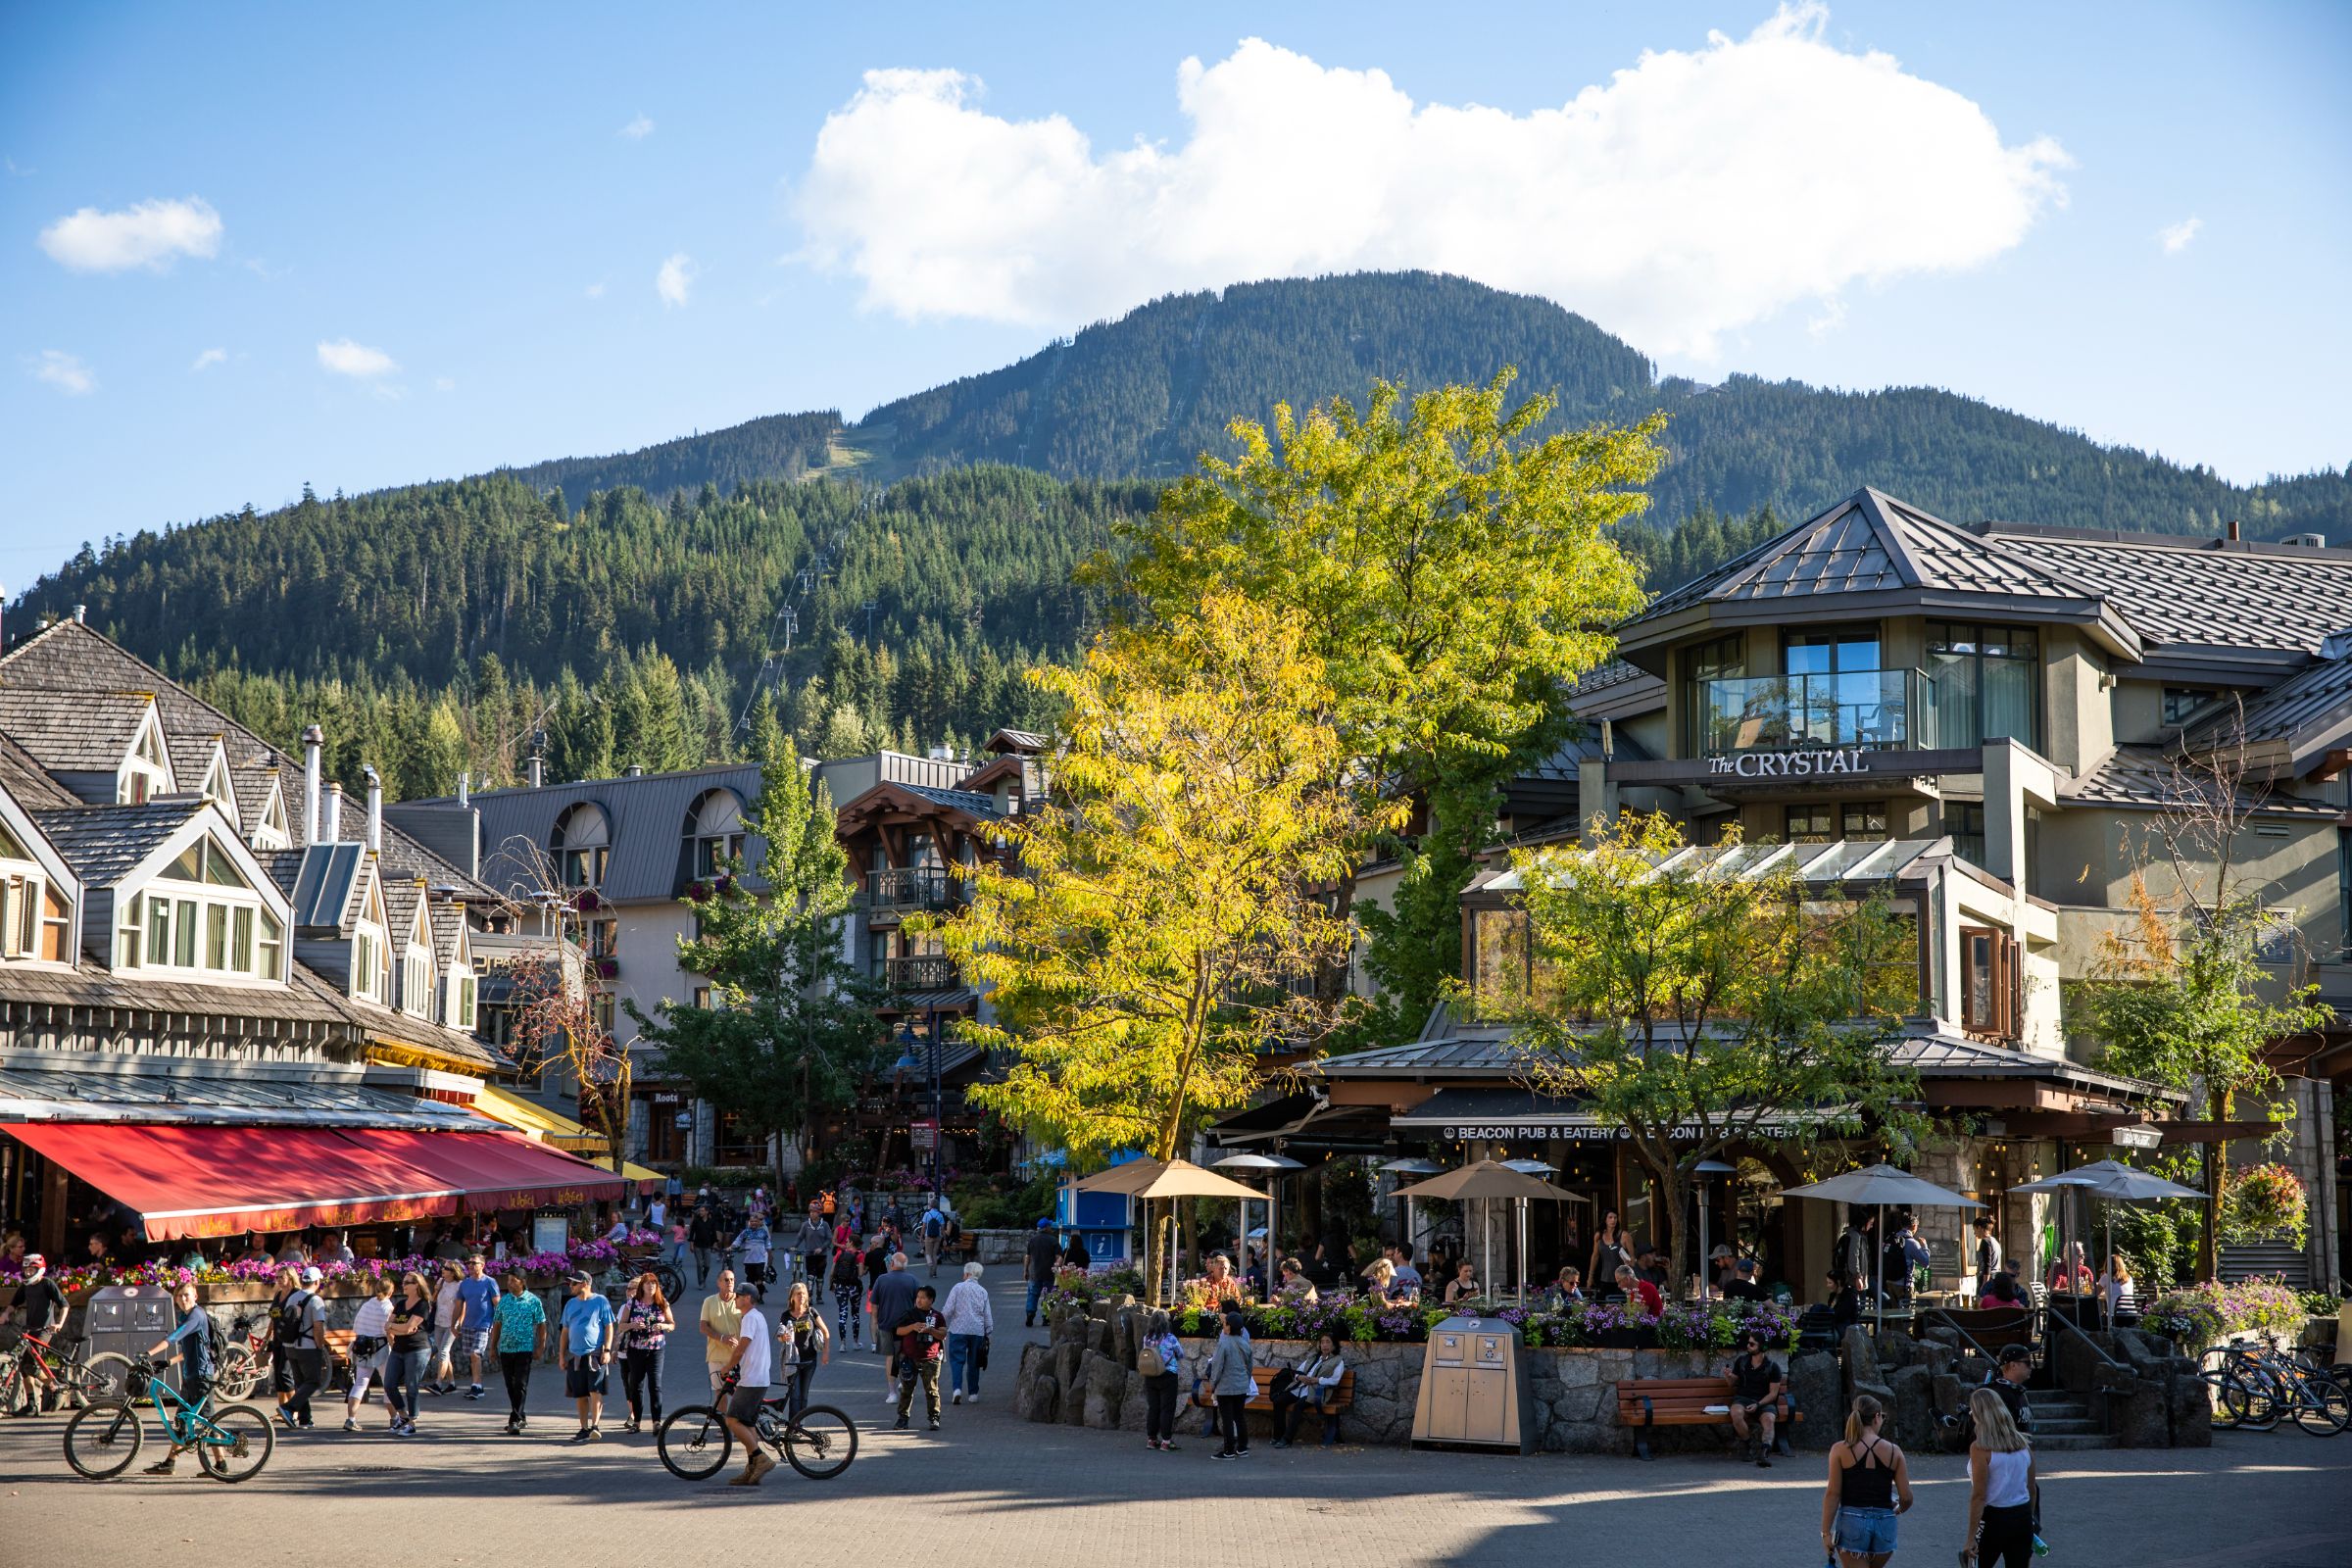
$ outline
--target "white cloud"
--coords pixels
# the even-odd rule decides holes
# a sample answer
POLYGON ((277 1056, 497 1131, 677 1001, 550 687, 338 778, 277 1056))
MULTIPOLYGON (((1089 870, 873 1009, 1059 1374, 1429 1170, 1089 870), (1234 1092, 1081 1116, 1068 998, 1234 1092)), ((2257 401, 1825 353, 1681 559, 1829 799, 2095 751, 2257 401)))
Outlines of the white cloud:
POLYGON ((655 130, 655 121, 640 113, 627 123, 621 127, 617 134, 627 139, 640 140, 650 135, 655 130))
POLYGON ((2202 226, 2202 218, 2192 216, 2180 221, 2166 225, 2159 229, 2156 236, 2163 252, 2168 255, 2177 254, 2185 249, 2200 233, 2202 226))
POLYGON ((2065 200, 2054 173, 2070 160, 2047 138, 2009 146, 1982 109, 1958 92, 1907 74, 1886 54, 1847 52, 1824 40, 1825 9, 1787 6, 1742 40, 1712 33, 1699 50, 1654 52, 1556 106, 1522 115, 1472 105, 1416 104, 1382 72, 1336 69, 1252 38, 1211 67, 1186 59, 1175 85, 1191 132, 1175 146, 1144 142, 1099 153, 1066 118, 1011 122, 979 109, 980 82, 956 71, 880 70, 821 126, 796 202, 807 235, 798 259, 862 279, 865 303, 910 318, 960 316, 1062 328, 1122 311, 1167 290, 1363 269, 1427 268, 1547 296, 1656 352, 1712 355, 1718 336, 1802 301, 1831 302, 1845 286, 1979 266, 2020 243, 2041 209, 2065 200))
POLYGON ((42 249, 55 261, 75 270, 115 271, 140 267, 164 270, 180 255, 210 258, 218 253, 223 223, 217 212, 204 200, 192 196, 184 200, 151 200, 113 213, 85 207, 44 228, 38 237, 42 249))
POLYGON ((591 299, 602 298, 606 291, 606 285, 604 281, 600 280, 585 287, 583 291, 584 297, 591 299))
POLYGON ((453 378, 447 377, 436 377, 433 384, 436 391, 447 393, 455 390, 457 384, 453 378))
POLYGON ((673 253, 663 262, 658 271, 655 283, 657 292, 666 307, 683 307, 689 303, 692 287, 699 270, 686 252, 673 253))
POLYGON ((215 347, 202 351, 190 367, 191 373, 201 372, 213 366, 225 363, 228 357, 227 352, 224 348, 215 347))
POLYGON ((360 379, 373 379, 396 371, 400 368, 389 355, 378 349, 358 344, 349 338, 318 342, 317 346, 318 361, 322 368, 332 372, 360 379))
POLYGON ((52 349, 43 351, 36 357, 26 357, 33 374, 37 379, 57 387, 70 396, 87 395, 97 388, 97 379, 89 367, 75 355, 52 349))

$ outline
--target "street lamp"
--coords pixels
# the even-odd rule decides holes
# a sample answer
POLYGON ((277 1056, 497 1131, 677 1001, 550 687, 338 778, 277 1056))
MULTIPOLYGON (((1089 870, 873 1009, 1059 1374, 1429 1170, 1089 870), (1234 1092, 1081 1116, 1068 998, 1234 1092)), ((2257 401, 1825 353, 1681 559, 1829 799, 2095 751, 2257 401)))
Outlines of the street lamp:
MULTIPOLYGON (((931 1201, 935 1204, 945 1201, 941 1180, 941 1147, 944 1131, 944 1109, 939 1048, 939 1013, 935 1007, 926 1011, 926 1026, 930 1047, 923 1054, 928 1061, 933 1114, 931 1124, 931 1201)), ((904 1025, 900 1038, 903 1050, 894 1069, 902 1074, 922 1069, 924 1062, 916 1056, 916 1048, 923 1042, 916 1036, 910 1016, 904 1025)))

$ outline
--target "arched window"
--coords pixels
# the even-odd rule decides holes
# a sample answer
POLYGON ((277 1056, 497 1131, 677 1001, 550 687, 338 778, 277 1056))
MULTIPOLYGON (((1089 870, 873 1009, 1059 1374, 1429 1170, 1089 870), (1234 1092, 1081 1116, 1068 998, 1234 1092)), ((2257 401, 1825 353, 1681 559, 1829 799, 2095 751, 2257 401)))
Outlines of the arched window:
POLYGON ((709 791, 698 800, 688 815, 685 832, 690 843, 692 874, 697 881, 713 877, 744 855, 743 802, 733 791, 721 788, 709 791))
POLYGON ((558 822, 553 847, 560 881, 565 888, 588 889, 600 887, 608 867, 611 851, 611 825, 604 808, 592 803, 579 803, 568 808, 558 822))

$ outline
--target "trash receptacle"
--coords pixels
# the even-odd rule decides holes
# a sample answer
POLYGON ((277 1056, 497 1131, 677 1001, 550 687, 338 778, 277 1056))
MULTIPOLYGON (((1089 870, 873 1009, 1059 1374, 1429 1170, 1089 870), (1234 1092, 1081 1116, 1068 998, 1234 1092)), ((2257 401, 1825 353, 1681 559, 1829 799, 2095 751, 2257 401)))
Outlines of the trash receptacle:
MULTIPOLYGON (((85 1357, 117 1352, 135 1362, 175 1328, 179 1318, 169 1288, 156 1285, 103 1287, 92 1295, 85 1305, 84 1332, 86 1337, 85 1357)), ((179 1387, 176 1361, 164 1374, 175 1391, 179 1387)))
POLYGON ((1430 1330, 1413 1430, 1412 1442, 1489 1446, 1533 1452, 1535 1436, 1528 1371, 1516 1328, 1500 1320, 1456 1315, 1430 1330))

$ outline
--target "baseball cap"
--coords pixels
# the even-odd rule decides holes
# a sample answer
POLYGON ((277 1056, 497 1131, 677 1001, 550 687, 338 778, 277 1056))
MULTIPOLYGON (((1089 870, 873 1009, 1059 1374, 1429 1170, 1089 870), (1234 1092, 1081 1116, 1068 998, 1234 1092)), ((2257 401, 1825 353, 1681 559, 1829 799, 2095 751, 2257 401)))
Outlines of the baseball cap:
POLYGON ((307 1285, 314 1285, 319 1283, 322 1279, 322 1272, 318 1266, 308 1266, 302 1270, 301 1277, 302 1282, 307 1285))
POLYGON ((1758 1266, 1754 1259, 1740 1259, 1736 1266, 1738 1272, 1743 1275, 1755 1274, 1758 1266))
POLYGON ((568 1277, 567 1284, 585 1286, 594 1284, 591 1276, 584 1271, 575 1271, 568 1277))
POLYGON ((1718 1244, 1709 1254, 1710 1260, 1730 1259, 1735 1255, 1733 1250, 1728 1245, 1718 1244))

